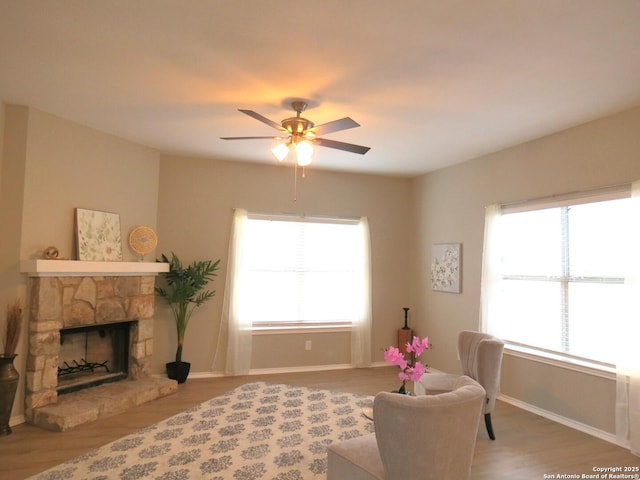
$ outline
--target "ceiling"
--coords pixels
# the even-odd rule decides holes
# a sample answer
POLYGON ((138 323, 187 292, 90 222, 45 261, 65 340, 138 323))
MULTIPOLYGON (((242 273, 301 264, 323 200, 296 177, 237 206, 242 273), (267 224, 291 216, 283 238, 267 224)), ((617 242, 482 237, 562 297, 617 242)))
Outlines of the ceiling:
POLYGON ((640 105, 640 0, 401 0, 323 0, 318 2, 273 0, 0 0, 0 99, 6 103, 27 105, 168 153, 270 164, 272 140, 224 141, 218 137, 269 135, 277 132, 236 109, 251 109, 277 122, 293 114, 285 99, 306 98, 312 106, 303 115, 318 124, 350 115, 361 127, 329 134, 325 138, 372 147, 365 156, 317 147, 312 168, 406 176, 415 176, 552 133, 600 117, 640 105))

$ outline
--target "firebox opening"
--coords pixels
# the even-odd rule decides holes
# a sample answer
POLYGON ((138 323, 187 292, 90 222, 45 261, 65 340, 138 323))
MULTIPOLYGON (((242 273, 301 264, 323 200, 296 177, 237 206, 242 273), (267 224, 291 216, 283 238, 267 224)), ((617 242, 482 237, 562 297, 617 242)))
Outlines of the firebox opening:
POLYGON ((130 329, 135 320, 115 323, 66 328, 60 331, 60 351, 58 369, 58 394, 63 394, 107 383, 123 380, 128 377, 130 340, 130 329))

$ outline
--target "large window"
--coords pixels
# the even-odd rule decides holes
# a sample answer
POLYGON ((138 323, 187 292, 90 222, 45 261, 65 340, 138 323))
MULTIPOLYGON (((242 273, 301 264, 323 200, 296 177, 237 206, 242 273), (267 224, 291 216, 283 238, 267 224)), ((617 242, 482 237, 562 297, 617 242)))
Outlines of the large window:
POLYGON ((632 220, 630 213, 631 202, 626 191, 614 191, 582 197, 528 203, 524 205, 502 207, 501 214, 492 227, 491 247, 496 249, 490 262, 485 262, 485 268, 493 268, 495 281, 491 293, 483 289, 483 301, 491 302, 485 322, 489 331, 511 343, 561 355, 567 358, 585 359, 606 364, 615 364, 620 335, 624 335, 625 323, 628 318, 628 290, 625 279, 629 256, 629 226, 632 220))
POLYGON ((358 220, 322 219, 310 219, 291 217, 266 217, 249 214, 245 234, 245 262, 246 280, 242 295, 244 299, 244 312, 254 328, 350 326, 360 313, 363 295, 360 263, 363 248, 358 220))

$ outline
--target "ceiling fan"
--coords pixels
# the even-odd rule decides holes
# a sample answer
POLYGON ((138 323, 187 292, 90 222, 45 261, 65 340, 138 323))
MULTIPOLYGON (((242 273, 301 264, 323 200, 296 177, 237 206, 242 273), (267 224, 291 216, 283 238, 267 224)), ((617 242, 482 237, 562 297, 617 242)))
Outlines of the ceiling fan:
POLYGON ((301 116, 307 107, 307 102, 302 100, 295 100, 291 102, 291 106, 296 113, 296 117, 290 117, 283 120, 279 124, 252 110, 239 109, 239 111, 254 118, 279 131, 279 135, 267 136, 220 137, 224 140, 238 140, 265 139, 284 140, 284 142, 275 147, 272 152, 279 161, 283 161, 287 157, 290 150, 296 150, 297 166, 305 166, 311 163, 311 156, 313 152, 313 145, 322 146, 359 154, 366 154, 371 148, 363 146, 317 137, 321 135, 361 126, 349 117, 343 118, 316 126, 313 122, 301 116))

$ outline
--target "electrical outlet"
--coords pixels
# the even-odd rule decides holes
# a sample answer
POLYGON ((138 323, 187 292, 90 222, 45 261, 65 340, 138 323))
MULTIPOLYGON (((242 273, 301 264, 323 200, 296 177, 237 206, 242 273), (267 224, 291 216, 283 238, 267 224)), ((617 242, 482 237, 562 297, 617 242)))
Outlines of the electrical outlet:
POLYGON ((307 340, 306 342, 305 340, 305 350, 310 351, 312 348, 312 344, 311 340, 307 340))

